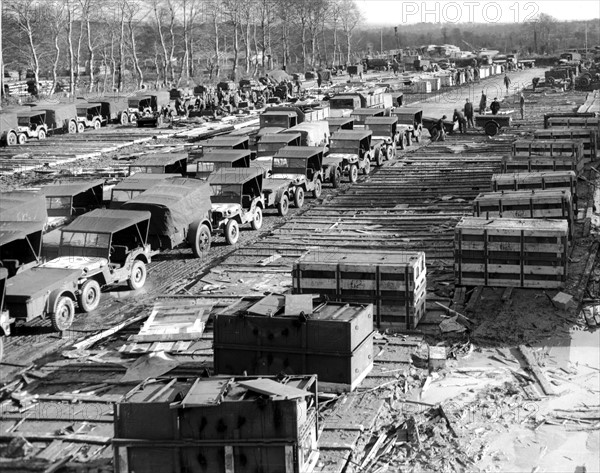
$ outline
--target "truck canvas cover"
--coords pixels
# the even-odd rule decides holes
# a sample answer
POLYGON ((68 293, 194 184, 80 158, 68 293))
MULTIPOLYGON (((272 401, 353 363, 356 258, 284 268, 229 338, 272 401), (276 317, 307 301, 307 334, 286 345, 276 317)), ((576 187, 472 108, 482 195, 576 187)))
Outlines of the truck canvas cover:
POLYGON ((150 235, 170 235, 181 231, 199 218, 207 214, 211 210, 210 186, 205 182, 194 179, 176 178, 164 183, 160 183, 124 204, 121 208, 128 210, 145 210, 151 212, 150 235))
POLYGON ((34 299, 42 296, 61 287, 64 283, 75 280, 81 275, 81 269, 66 269, 37 267, 21 273, 7 280, 6 287, 6 302, 10 304, 19 300, 23 300, 34 299))
POLYGON ((63 231, 89 233, 115 233, 133 226, 144 222, 150 218, 150 213, 146 211, 135 211, 118 209, 96 209, 78 217, 71 223, 62 229, 63 231))
MULTIPOLYGON (((34 233, 43 231, 45 224, 41 222, 28 221, 30 222, 0 222, 0 247, 6 245, 15 241, 24 239, 34 233)), ((1 257, 16 256, 15 255, 4 255, 0 255, 1 257)))
MULTIPOLYGON (((59 181, 47 186, 43 186, 40 192, 47 197, 72 196, 92 190, 95 187, 104 185, 104 179, 95 179, 91 180, 63 181, 59 181)), ((102 198, 102 191, 100 191, 100 202, 102 198)))
POLYGON ((0 194, 0 221, 5 222, 21 222, 32 221, 46 223, 48 217, 47 214, 45 198, 43 194, 23 191, 14 191, 0 194))
POLYGON ((0 114, 0 134, 12 129, 13 130, 17 128, 17 113, 9 112, 10 113, 2 112, 0 114))
POLYGON ((124 179, 113 187, 112 191, 127 190, 137 191, 141 190, 144 191, 149 189, 155 185, 171 178, 181 177, 181 174, 159 174, 137 173, 134 175, 124 179))
POLYGON ((46 111, 46 122, 50 128, 62 128, 68 120, 75 119, 77 118, 77 111, 74 103, 63 103, 65 104, 43 105, 38 105, 39 108, 46 111))
POLYGON ((157 153, 138 158, 129 165, 133 167, 140 166, 158 166, 174 164, 182 160, 187 160, 189 154, 185 153, 157 153))

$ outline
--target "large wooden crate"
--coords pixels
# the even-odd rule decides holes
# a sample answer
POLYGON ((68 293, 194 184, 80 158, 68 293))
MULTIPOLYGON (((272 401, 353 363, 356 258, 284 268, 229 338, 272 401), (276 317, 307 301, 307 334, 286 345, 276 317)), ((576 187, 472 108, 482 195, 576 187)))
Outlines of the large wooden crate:
POLYGON ((426 280, 425 252, 371 252, 345 251, 343 252, 310 252, 294 265, 293 274, 293 289, 295 294, 309 294, 316 293, 327 295, 330 300, 366 304, 373 304, 377 328, 414 329, 425 312, 426 280))
POLYGON ((574 171, 552 171, 548 172, 534 172, 493 174, 491 179, 492 191, 496 192, 500 191, 515 190, 533 190, 556 189, 566 189, 570 191, 574 197, 577 195, 577 177, 574 171))
POLYGON ((573 171, 578 174, 584 170, 584 160, 577 156, 569 157, 541 157, 531 156, 527 157, 521 156, 504 156, 502 159, 502 173, 509 173, 542 172, 569 171, 573 171))
POLYGON ((535 139, 548 141, 549 140, 558 140, 570 142, 573 141, 581 141, 583 145, 583 152, 584 162, 589 162, 597 159, 597 146, 599 133, 597 128, 585 128, 563 127, 550 127, 552 128, 535 130, 534 135, 535 139))
POLYGON ((560 112, 562 113, 552 113, 544 115, 544 128, 560 127, 597 128, 600 132, 600 118, 594 113, 560 112))
POLYGON ((457 285, 474 286, 543 288, 558 288, 566 282, 568 265, 568 225, 566 221, 559 221, 536 219, 488 219, 481 217, 464 217, 455 228, 455 281, 457 285))
POLYGON ((574 230, 574 221, 572 197, 570 191, 550 189, 551 190, 525 190, 482 193, 477 196, 473 203, 473 213, 474 217, 497 218, 530 218, 567 220, 569 227, 569 234, 571 238, 574 230))
POLYGON ((318 405, 316 376, 297 376, 277 380, 271 377, 253 378, 214 377, 207 379, 186 380, 164 378, 151 383, 143 383, 130 392, 127 398, 115 406, 114 465, 115 473, 195 472, 202 473, 254 473, 258 471, 266 473, 311 473, 318 458, 317 442, 318 428, 318 405))
POLYGON ((517 140, 512 143, 512 157, 549 157, 572 158, 582 159, 583 155, 583 142, 580 140, 561 140, 549 139, 547 140, 536 139, 532 140, 517 140))
POLYGON ((288 309, 290 299, 305 298, 314 299, 312 295, 281 296, 273 295, 267 297, 253 306, 236 310, 216 317, 214 323, 214 367, 218 374, 276 375, 282 372, 290 374, 317 374, 321 388, 326 383, 348 390, 354 390, 373 367, 373 305, 334 303, 318 303, 317 307, 309 309, 302 311, 288 309), (262 310, 268 307, 269 311, 262 310))

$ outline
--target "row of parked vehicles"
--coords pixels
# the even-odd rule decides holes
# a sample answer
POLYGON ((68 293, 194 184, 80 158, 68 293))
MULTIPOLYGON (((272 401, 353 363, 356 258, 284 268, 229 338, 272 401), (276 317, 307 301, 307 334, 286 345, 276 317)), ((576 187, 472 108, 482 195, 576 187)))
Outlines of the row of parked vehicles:
POLYGON ((0 111, 0 143, 6 146, 22 145, 31 139, 42 140, 49 135, 60 133, 83 133, 86 129, 97 130, 109 123, 117 123, 122 125, 151 126, 160 126, 166 117, 176 114, 173 104, 172 93, 168 91, 141 94, 130 97, 104 97, 87 101, 81 100, 62 103, 41 102, 20 107, 8 107, 0 111))
POLYGON ((0 254, 6 291, 5 306, 8 310, 0 319, 2 334, 9 335, 13 321, 47 317, 55 330, 66 331, 72 324, 76 309, 87 312, 97 309, 103 288, 117 284, 126 284, 134 291, 145 284, 147 264, 161 251, 188 246, 196 257, 207 256, 215 235, 223 235, 227 243, 233 245, 239 241, 241 226, 261 229, 264 211, 272 209, 280 215, 286 215, 291 205, 302 208, 307 193, 319 199, 325 184, 338 187, 344 178, 355 183, 360 172, 368 174, 372 166, 394 158, 397 150, 420 138, 422 114, 420 110, 396 109, 389 113, 379 108, 372 114, 361 113, 311 122, 297 122, 289 111, 274 110, 265 112, 264 123, 275 114, 285 112, 287 128, 279 127, 259 136, 232 134, 203 141, 189 153, 149 154, 130 162, 130 176, 107 190, 102 180, 54 183, 33 192, 13 192, 3 196, 0 211, 0 254), (49 221, 53 222, 53 231, 47 231, 49 221))

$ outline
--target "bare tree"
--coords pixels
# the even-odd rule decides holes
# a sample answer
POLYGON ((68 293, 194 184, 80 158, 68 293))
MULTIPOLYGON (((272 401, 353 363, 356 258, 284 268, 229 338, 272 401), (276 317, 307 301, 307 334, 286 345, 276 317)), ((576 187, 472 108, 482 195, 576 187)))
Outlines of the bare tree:
POLYGON ((54 48, 55 52, 52 64, 52 86, 49 94, 53 94, 57 87, 58 83, 58 76, 57 72, 60 58, 60 37, 66 20, 65 7, 65 3, 57 3, 55 4, 51 4, 46 7, 45 14, 45 19, 52 35, 54 48))
POLYGON ((243 6, 244 5, 237 0, 223 0, 223 4, 228 20, 228 22, 231 27, 233 36, 232 40, 233 56, 232 72, 231 77, 234 82, 237 76, 237 68, 239 53, 239 29, 241 25, 243 6))
POLYGON ((131 56, 138 80, 137 83, 137 88, 141 88, 144 80, 143 72, 140 66, 140 62, 138 58, 136 38, 136 30, 138 23, 144 20, 147 14, 148 13, 140 13, 142 10, 138 1, 132 0, 125 0, 124 5, 124 15, 126 19, 129 35, 129 44, 131 52, 131 56))
POLYGON ((360 11, 353 0, 340 0, 340 22, 346 38, 346 61, 349 65, 351 61, 351 43, 353 31, 362 20, 362 16, 360 11))
POLYGON ((311 51, 311 59, 310 64, 313 68, 316 64, 317 42, 318 36, 321 30, 323 19, 328 8, 327 0, 306 0, 303 2, 306 16, 306 28, 310 37, 311 51))
POLYGON ((167 48, 164 36, 162 29, 162 20, 163 12, 161 6, 161 0, 151 0, 151 3, 156 23, 156 27, 158 34, 163 54, 162 71, 163 78, 163 82, 165 85, 167 81, 168 65, 168 57, 167 48))

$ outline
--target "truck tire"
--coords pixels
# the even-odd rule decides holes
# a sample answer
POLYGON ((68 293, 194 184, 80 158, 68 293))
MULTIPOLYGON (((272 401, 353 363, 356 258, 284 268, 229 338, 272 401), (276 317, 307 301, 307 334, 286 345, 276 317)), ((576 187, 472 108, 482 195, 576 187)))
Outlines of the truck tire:
POLYGON ((301 208, 303 206, 304 200, 304 189, 301 187, 296 187, 294 194, 294 203, 297 208, 301 208))
POLYGON ((131 290, 135 290, 139 289, 143 287, 145 283, 147 275, 147 271, 146 266, 143 261, 139 260, 135 260, 133 264, 131 269, 130 276, 128 280, 128 285, 131 290))
POLYGON ((40 129, 38 133, 38 140, 42 140, 46 139, 46 131, 44 129, 40 129))
POLYGON ((27 138, 25 134, 19 134, 17 140, 19 145, 22 145, 26 144, 27 140, 27 138))
POLYGON ((78 122, 77 125, 77 132, 79 133, 83 133, 85 130, 85 126, 82 122, 78 122))
POLYGON ((68 125, 68 133, 71 134, 77 133, 78 129, 77 124, 76 122, 71 120, 68 125))
POLYGON ((337 166, 332 172, 331 176, 331 180, 333 188, 338 188, 340 184, 341 180, 341 171, 337 166))
POLYGON ((17 145, 18 141, 18 138, 16 133, 12 131, 8 133, 6 137, 6 142, 7 146, 13 146, 17 145))
POLYGON ((370 172, 371 168, 371 164, 370 160, 366 160, 365 163, 365 165, 363 169, 363 173, 364 175, 368 175, 370 172))
POLYGON ((225 236, 226 242, 230 245, 234 245, 238 242, 239 238, 239 227, 237 221, 233 220, 228 220, 225 230, 225 236))
POLYGON ((120 117, 120 124, 123 125, 127 125, 129 122, 129 117, 127 113, 122 113, 120 117))
POLYGON ((387 149, 387 161, 395 159, 396 155, 396 148, 395 144, 391 144, 393 145, 389 145, 387 149))
MULTIPOLYGON (((380 148, 379 148, 375 150, 375 161, 377 166, 382 166, 384 161, 383 153, 382 153, 380 148)), ((366 171, 363 173, 368 174, 368 169, 367 171, 365 166, 364 170, 365 169, 366 171)), ((369 165, 369 169, 370 171, 370 167, 369 165)))
POLYGON ((350 167, 349 174, 349 181, 352 183, 356 183, 358 179, 358 167, 356 164, 352 164, 350 167))
POLYGON ((401 150, 405 150, 407 146, 407 142, 406 135, 405 133, 401 133, 399 139, 399 147, 401 150))
POLYGON ((134 113, 129 116, 129 123, 133 125, 136 125, 137 123, 137 115, 134 113))
POLYGON ((254 218, 251 222, 251 226, 253 230, 258 230, 262 227, 263 219, 262 209, 260 207, 256 207, 255 212, 254 218))
POLYGON ((207 254, 209 252, 211 245, 211 234, 209 229, 206 224, 201 224, 200 222, 196 222, 191 225, 188 237, 188 242, 192 249, 192 252, 195 257, 200 258, 207 254))
POLYGON ((287 194, 283 194, 277 206, 278 213, 280 216, 284 216, 288 214, 289 210, 289 199, 287 194))
POLYGON ((406 133, 406 143, 407 147, 413 146, 412 145, 412 135, 410 131, 406 133))
POLYGON ((313 196, 316 200, 317 199, 321 196, 322 192, 322 184, 320 179, 317 179, 314 185, 313 196))
POLYGON ((498 124, 494 121, 488 121, 485 125, 484 130, 487 136, 495 136, 498 132, 499 128, 498 124))
POLYGON ((78 297, 78 301, 79 307, 82 311, 86 313, 90 312, 94 310, 98 307, 100 301, 101 295, 101 289, 99 283, 95 280, 89 279, 82 285, 81 289, 81 293, 78 297))
POLYGON ((56 301, 53 312, 50 315, 51 325, 55 331, 65 331, 72 325, 74 318, 75 310, 73 301, 70 297, 62 295, 56 301))
POLYGON ((95 120, 93 124, 93 128, 96 130, 100 129, 101 128, 101 124, 100 120, 95 120))

